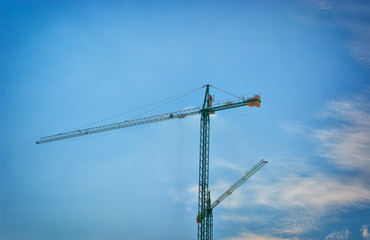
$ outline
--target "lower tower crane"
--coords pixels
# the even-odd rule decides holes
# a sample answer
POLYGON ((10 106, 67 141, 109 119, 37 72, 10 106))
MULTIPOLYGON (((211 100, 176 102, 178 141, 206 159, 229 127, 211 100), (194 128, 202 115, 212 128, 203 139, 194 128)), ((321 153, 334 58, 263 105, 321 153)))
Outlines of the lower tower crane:
POLYGON ((198 227, 198 240, 212 240, 212 214, 207 213, 211 206, 210 194, 208 190, 209 182, 209 153, 210 131, 210 114, 213 114, 217 111, 244 106, 255 107, 260 107, 261 100, 259 94, 251 98, 247 98, 244 96, 231 101, 222 102, 216 105, 213 105, 213 97, 209 93, 210 84, 205 85, 206 89, 204 100, 201 108, 195 108, 162 114, 120 122, 89 128, 67 132, 40 138, 35 144, 39 144, 66 139, 76 137, 98 133, 117 129, 130 127, 177 118, 183 118, 187 116, 201 114, 200 129, 200 146, 199 169, 199 180, 198 203, 198 215, 197 219, 198 227))
POLYGON ((252 168, 252 169, 248 171, 236 182, 225 192, 216 200, 211 204, 210 192, 209 190, 207 194, 208 198, 207 210, 206 208, 205 212, 197 216, 197 222, 199 223, 201 222, 201 218, 204 217, 207 219, 206 223, 206 234, 207 232, 206 238, 209 239, 213 239, 213 214, 212 212, 215 207, 230 195, 240 186, 253 175, 261 168, 266 164, 268 163, 268 161, 262 160, 257 164, 252 168))

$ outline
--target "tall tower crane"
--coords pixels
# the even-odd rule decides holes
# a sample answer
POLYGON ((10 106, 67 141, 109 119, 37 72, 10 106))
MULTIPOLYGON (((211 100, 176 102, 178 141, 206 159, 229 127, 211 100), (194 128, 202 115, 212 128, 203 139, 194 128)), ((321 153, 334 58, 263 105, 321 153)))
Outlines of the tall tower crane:
POLYGON ((199 170, 198 212, 198 240, 212 240, 212 215, 206 213, 209 208, 210 210, 210 195, 208 190, 209 182, 209 151, 210 129, 210 114, 213 114, 218 111, 244 106, 254 107, 254 106, 259 108, 261 103, 260 96, 256 95, 251 98, 247 98, 244 96, 231 101, 221 102, 217 104, 213 104, 213 97, 209 93, 209 89, 211 85, 208 84, 202 87, 206 87, 205 95, 202 107, 200 108, 194 108, 162 114, 120 122, 89 128, 67 132, 40 138, 35 144, 39 144, 66 139, 76 137, 98 133, 117 129, 130 127, 177 118, 182 118, 193 115, 201 114, 200 129, 200 147, 199 170))
MULTIPOLYGON (((210 224, 209 225, 209 239, 213 239, 213 215, 212 210, 220 203, 230 195, 240 186, 253 175, 261 168, 266 164, 268 163, 268 161, 262 160, 257 164, 252 168, 252 169, 248 171, 236 182, 226 191, 217 199, 212 203, 213 204, 208 204, 208 208, 203 215, 204 216, 209 219, 210 224)), ((201 215, 197 215, 197 222, 201 222, 201 215)), ((210 190, 207 195, 208 195, 208 199, 209 203, 210 203, 210 190)))

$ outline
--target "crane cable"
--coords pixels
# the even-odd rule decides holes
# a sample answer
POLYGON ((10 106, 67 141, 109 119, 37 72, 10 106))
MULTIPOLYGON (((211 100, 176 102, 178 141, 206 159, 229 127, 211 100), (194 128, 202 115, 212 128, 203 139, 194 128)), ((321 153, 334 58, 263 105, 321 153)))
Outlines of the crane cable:
MULTIPOLYGON (((228 198, 228 219, 230 225, 231 222, 231 195, 229 195, 228 198)), ((228 233, 229 237, 231 235, 230 232, 230 227, 226 229, 228 229, 228 233)))
POLYGON ((221 89, 214 86, 214 85, 210 86, 218 90, 233 96, 238 98, 241 97, 234 94, 221 89))
MULTIPOLYGON (((174 102, 188 95, 189 95, 197 90, 202 89, 200 88, 195 88, 197 89, 190 90, 186 92, 176 95, 170 98, 165 99, 165 100, 169 99, 168 101, 162 104, 147 111, 133 117, 133 119, 141 116, 154 110, 159 108, 172 102, 174 102)), ((150 104, 153 105, 155 104, 150 104)), ((163 99, 162 101, 164 101, 163 99)), ((157 103, 159 103, 158 101, 157 103)))
POLYGON ((182 189, 183 163, 183 120, 179 118, 179 131, 178 152, 178 159, 177 180, 177 194, 176 198, 177 202, 177 206, 176 227, 176 238, 179 240, 181 239, 181 222, 182 214, 181 209, 182 193, 182 189))
POLYGON ((74 129, 72 129, 72 131, 75 130, 88 127, 89 126, 109 120, 116 118, 120 116, 126 115, 133 112, 155 105, 160 103, 165 102, 165 103, 158 106, 145 112, 138 115, 132 118, 133 119, 138 117, 142 115, 152 111, 167 104, 171 102, 176 101, 202 88, 200 87, 194 89, 186 91, 170 97, 168 97, 150 104, 139 107, 132 110, 121 113, 115 115, 98 121, 81 126, 74 129))
POLYGON ((242 173, 238 175, 225 181, 224 183, 221 183, 211 188, 210 191, 215 191, 220 189, 224 189, 226 188, 225 185, 230 185, 227 187, 230 187, 232 182, 235 182, 236 179, 240 179, 245 173, 242 173))

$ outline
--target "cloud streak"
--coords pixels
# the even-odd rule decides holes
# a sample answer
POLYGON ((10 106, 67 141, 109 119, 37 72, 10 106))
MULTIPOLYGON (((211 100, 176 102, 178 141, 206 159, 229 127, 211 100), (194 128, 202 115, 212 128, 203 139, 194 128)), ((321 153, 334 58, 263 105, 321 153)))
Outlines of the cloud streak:
POLYGON ((362 1, 349 1, 341 0, 337 1, 319 0, 311 0, 309 1, 303 1, 317 10, 331 16, 335 27, 342 29, 350 33, 350 38, 348 46, 351 56, 366 69, 370 69, 370 22, 369 18, 370 14, 370 5, 362 1))
POLYGON ((299 238, 278 238, 274 236, 260 234, 246 233, 240 233, 240 235, 233 237, 225 239, 226 240, 296 240, 299 238))
MULTIPOLYGON (((253 183, 239 189, 233 193, 231 201, 219 205, 218 209, 226 209, 239 212, 230 216, 220 215, 215 216, 216 221, 242 226, 246 223, 250 224, 267 225, 275 227, 264 232, 252 233, 241 232, 227 240, 258 239, 264 240, 275 239, 293 239, 318 229, 323 220, 330 221, 329 216, 350 208, 366 208, 370 206, 370 189, 368 182, 370 159, 370 100, 364 95, 356 95, 327 102, 317 116, 319 120, 327 123, 329 127, 314 128, 299 124, 293 125, 282 123, 281 127, 290 134, 298 134, 311 141, 317 150, 317 156, 326 160, 331 171, 311 163, 313 159, 301 157, 289 158, 284 157, 266 158, 269 162, 269 167, 264 168, 264 175, 269 177, 253 177, 253 183), (263 213, 253 213, 252 209, 262 209, 263 213), (250 212, 247 218, 240 212, 244 210, 250 212), (288 236, 292 238, 278 238, 288 236)), ((188 188, 185 192, 182 201, 188 206, 196 204, 197 184, 188 188)), ((326 236, 325 240, 336 239, 348 239, 352 233, 347 229, 336 231, 326 236)), ((225 168, 234 171, 240 171, 241 167, 224 159, 214 161, 215 166, 225 168)), ((364 239, 370 239, 367 224, 360 229, 364 239)), ((223 193, 224 189, 213 189, 211 198, 214 199, 223 193)), ((220 180, 216 185, 222 185, 229 188, 230 182, 220 180)), ((211 190, 215 186, 210 186, 211 190)))
MULTIPOLYGON (((298 134, 312 141, 317 149, 318 156, 328 160, 333 170, 329 172, 325 169, 312 165, 309 159, 299 158, 293 159, 283 158, 267 159, 274 168, 266 168, 265 173, 270 178, 263 178, 248 186, 248 189, 242 188, 233 197, 233 207, 238 208, 248 207, 246 205, 265 206, 267 218, 277 227, 269 232, 269 236, 298 236, 316 230, 322 222, 324 217, 327 222, 328 216, 349 208, 366 208, 370 206, 370 189, 368 185, 368 180, 370 160, 370 99, 363 95, 357 95, 339 99, 328 102, 316 116, 330 125, 326 128, 314 128, 295 124, 291 125, 283 123, 279 126, 291 134, 298 134), (356 174, 349 174, 343 175, 343 172, 350 173, 356 170, 356 174), (340 174, 335 170, 341 170, 340 174)), ((352 233, 347 229, 329 234, 325 239, 348 239, 352 233)), ((363 226, 361 230, 365 240, 369 235, 367 226, 363 226)), ((246 232, 233 239, 246 239, 246 232)), ((260 236, 255 239, 269 239, 260 236)))
POLYGON ((325 237, 325 240, 346 240, 350 237, 351 233, 348 229, 345 229, 341 231, 336 231, 332 233, 325 237))
POLYGON ((332 163, 341 168, 347 170, 355 170, 370 173, 370 100, 363 96, 356 96, 329 102, 320 113, 319 116, 326 118, 330 118, 342 122, 336 126, 326 129, 320 129, 314 130, 313 138, 317 141, 319 155, 326 158, 330 159, 332 163))
POLYGON ((256 201, 259 204, 269 206, 278 209, 285 209, 291 207, 305 208, 316 213, 324 213, 330 209, 338 209, 338 207, 354 206, 361 207, 363 203, 370 201, 370 190, 363 186, 354 184, 354 182, 349 179, 346 181, 341 181, 332 177, 321 174, 317 174, 309 177, 301 176, 291 176, 285 177, 276 183, 267 186, 257 185, 253 187, 257 189, 263 187, 264 191, 257 194, 256 201))
MULTIPOLYGON (((368 206, 370 201, 370 190, 364 186, 356 183, 355 179, 347 179, 343 181, 332 176, 328 176, 322 173, 309 176, 301 176, 291 172, 289 175, 278 179, 271 180, 270 184, 254 184, 248 190, 248 195, 252 197, 254 204, 261 205, 274 210, 280 212, 274 223, 278 226, 275 232, 282 234, 296 235, 315 230, 320 223, 322 218, 334 212, 342 210, 346 208, 353 207, 360 208, 368 206), (258 190, 263 188, 263 191, 258 190)), ((290 171, 286 169, 285 174, 290 171)))
POLYGON ((368 229, 369 225, 363 225, 360 230, 361 230, 362 236, 363 238, 367 240, 370 239, 370 235, 368 229))
POLYGON ((236 164, 229 162, 226 161, 221 159, 218 159, 212 162, 212 165, 213 163, 215 167, 220 167, 232 170, 238 172, 240 172, 241 169, 244 169, 242 167, 236 164))

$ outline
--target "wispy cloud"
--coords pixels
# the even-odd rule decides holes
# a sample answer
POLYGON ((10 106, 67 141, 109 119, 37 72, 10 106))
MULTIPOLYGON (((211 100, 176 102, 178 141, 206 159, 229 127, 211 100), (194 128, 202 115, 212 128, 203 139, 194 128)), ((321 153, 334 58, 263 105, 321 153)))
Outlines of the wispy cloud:
POLYGON ((320 117, 330 118, 341 122, 336 124, 336 126, 325 129, 318 129, 314 130, 313 138, 318 142, 319 155, 328 158, 336 165, 343 169, 356 170, 362 171, 370 173, 370 100, 364 96, 360 95, 359 96, 349 97, 327 103, 324 108, 320 113, 320 117))
POLYGON ((370 173, 370 100, 367 95, 361 94, 360 95, 348 96, 327 102, 321 110, 316 115, 318 119, 329 122, 327 127, 319 128, 308 127, 296 122, 281 123, 279 126, 289 134, 298 134, 314 141, 317 148, 317 152, 318 156, 326 158, 334 165, 344 170, 353 170, 365 173, 370 173))
POLYGON ((240 235, 233 237, 225 239, 226 240, 262 240, 296 240, 299 238, 279 238, 274 236, 266 235, 259 234, 259 235, 251 233, 240 233, 240 235))
POLYGON ((369 225, 363 225, 360 230, 361 230, 362 236, 363 238, 367 240, 370 239, 370 235, 368 229, 369 225))
POLYGON ((212 161, 212 164, 216 167, 221 167, 236 171, 236 172, 240 172, 243 168, 240 166, 236 164, 220 159, 216 159, 215 161, 212 161))
POLYGON ((315 229, 320 223, 322 218, 334 212, 345 209, 347 207, 356 207, 361 208, 369 205, 370 199, 370 189, 363 185, 357 184, 355 179, 340 180, 334 176, 328 176, 322 173, 309 176, 302 176, 285 169, 286 176, 271 180, 270 184, 253 184, 248 190, 248 194, 241 191, 241 194, 245 194, 251 196, 254 204, 261 205, 279 212, 274 223, 277 227, 275 231, 276 233, 296 235, 308 232, 315 229))
POLYGON ((196 206, 198 193, 198 185, 193 185, 191 186, 190 186, 183 191, 182 189, 181 191, 181 195, 179 195, 178 191, 174 189, 169 189, 168 192, 171 197, 172 195, 173 200, 176 202, 180 202, 185 205, 187 211, 193 211, 192 207, 196 206))
POLYGON ((240 215, 228 215, 230 216, 224 215, 220 215, 222 216, 217 216, 218 221, 219 220, 221 220, 237 223, 244 223, 252 220, 248 217, 247 217, 240 215))
POLYGON ((325 240, 347 240, 351 234, 351 232, 347 229, 345 229, 341 231, 336 231, 332 233, 325 237, 325 240))
POLYGON ((331 176, 327 176, 323 174, 316 174, 312 176, 289 176, 283 177, 274 184, 269 184, 268 186, 256 185, 252 187, 257 189, 263 187, 264 191, 259 192, 255 198, 256 202, 262 205, 271 206, 277 209, 285 209, 293 207, 304 208, 316 213, 324 213, 328 210, 335 208, 338 209, 338 207, 355 206, 361 207, 363 203, 370 201, 370 190, 364 186, 358 185, 350 179, 342 181, 331 176))
MULTIPOLYGON (((313 159, 303 157, 288 158, 284 157, 265 158, 269 161, 268 167, 264 167, 264 175, 269 177, 253 177, 253 184, 240 188, 232 194, 231 200, 219 205, 218 209, 227 208, 233 211, 237 210, 239 214, 231 214, 230 216, 220 215, 215 216, 215 220, 236 225, 263 223, 275 226, 262 234, 240 232, 240 234, 228 240, 257 239, 267 240, 272 239, 286 239, 281 237, 291 236, 299 238, 300 234, 305 234, 318 229, 323 220, 328 221, 328 217, 341 211, 351 208, 368 208, 370 204, 370 188, 368 184, 368 177, 370 161, 370 99, 364 95, 357 95, 330 101, 317 113, 318 120, 327 123, 329 127, 316 128, 299 124, 280 124, 290 134, 299 134, 312 143, 317 150, 317 155, 329 164, 333 171, 329 172, 325 169, 311 163, 313 159), (240 215, 240 211, 258 208, 263 209, 263 214, 253 215, 253 211, 249 211, 248 217, 240 215), (342 174, 347 171, 356 171, 356 174, 342 174), (335 170, 341 170, 339 174, 335 170)), ((185 192, 182 200, 190 206, 195 206, 198 187, 195 185, 188 188, 185 192)), ((241 166, 219 159, 213 162, 215 166, 226 168, 240 173, 241 166)), ((327 234, 326 239, 348 239, 351 233, 348 229, 327 234)), ((361 228, 363 239, 370 239, 367 224, 361 228)), ((222 185, 229 187, 232 182, 219 180, 215 186, 210 186, 210 189, 222 185)), ((223 193, 225 189, 211 192, 213 200, 223 193)))
POLYGON ((350 33, 350 39, 348 46, 351 56, 363 66, 368 69, 370 68, 370 6, 368 2, 364 1, 352 1, 340 0, 336 1, 324 0, 312 0, 308 1, 304 0, 305 3, 313 7, 319 11, 331 16, 331 25, 344 30, 350 33))
MULTIPOLYGON (((313 142, 317 149, 318 156, 322 157, 332 164, 333 171, 329 172, 311 164, 309 160, 304 158, 288 159, 280 158, 268 159, 270 167, 275 165, 275 167, 265 169, 265 174, 270 177, 256 182, 247 189, 238 189, 239 196, 233 196, 233 201, 237 201, 241 207, 253 204, 257 206, 265 206, 265 209, 271 209, 268 218, 276 227, 270 232, 271 236, 285 234, 292 236, 298 236, 316 229, 322 222, 323 218, 349 208, 366 208, 370 206, 370 188, 368 184, 368 177, 370 162, 370 100, 364 95, 357 95, 331 101, 324 105, 323 109, 317 114, 320 120, 327 121, 330 127, 324 128, 316 128, 305 126, 301 124, 281 124, 282 128, 290 134, 298 134, 313 142), (339 168, 342 172, 349 170, 365 174, 350 174, 345 176, 337 174, 334 170, 339 168)), ((346 230, 331 233, 325 239, 348 239, 350 232, 346 230)), ((363 236, 368 236, 367 228, 363 227, 363 236)))
POLYGON ((299 134, 301 135, 306 133, 308 129, 304 126, 298 122, 281 122, 280 124, 279 122, 279 127, 283 129, 286 133, 293 135, 299 134))
MULTIPOLYGON (((314 167, 307 164, 301 168, 300 174, 291 172, 292 176, 286 176, 280 179, 275 183, 263 188, 267 189, 265 196, 261 196, 257 199, 260 204, 266 204, 285 209, 291 206, 296 210, 289 211, 289 215, 294 215, 295 212, 302 211, 307 213, 304 218, 300 217, 295 218, 293 217, 286 221, 287 227, 284 229, 290 229, 289 226, 294 224, 297 233, 311 230, 307 227, 314 225, 305 223, 319 223, 321 217, 333 211, 344 209, 347 207, 368 207, 370 203, 370 189, 367 183, 370 170, 370 99, 364 95, 361 94, 356 96, 349 96, 326 103, 321 111, 317 114, 318 118, 329 122, 330 127, 324 128, 313 128, 303 126, 299 124, 285 124, 280 126, 289 133, 299 134, 312 140, 316 146, 318 155, 327 159, 335 166, 345 170, 351 170, 366 174, 349 177, 345 177, 327 173, 317 168, 313 171, 307 172, 309 168, 314 167), (279 196, 274 198, 270 200, 272 196, 279 196), (294 129, 293 133, 290 129, 294 129)), ((333 236, 347 236, 344 234, 340 235, 333 233, 333 236)))

